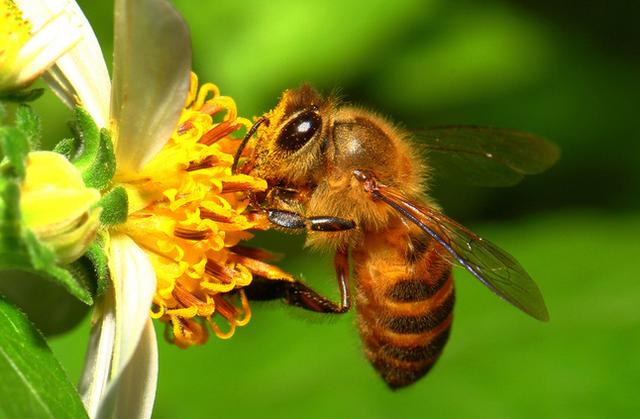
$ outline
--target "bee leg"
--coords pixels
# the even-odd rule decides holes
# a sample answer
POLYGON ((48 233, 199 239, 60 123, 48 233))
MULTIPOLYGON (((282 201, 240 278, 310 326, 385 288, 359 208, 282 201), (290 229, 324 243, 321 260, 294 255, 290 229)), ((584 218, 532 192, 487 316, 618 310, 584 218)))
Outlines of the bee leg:
POLYGON ((355 222, 343 218, 328 216, 321 216, 305 217, 294 212, 276 209, 266 209, 268 218, 273 224, 290 229, 305 229, 315 231, 331 232, 349 230, 355 228, 355 222))
POLYGON ((334 263, 341 297, 339 305, 325 297, 320 295, 315 291, 300 281, 273 280, 259 277, 255 277, 251 284, 245 290, 247 297, 253 300, 266 300, 283 299, 285 303, 312 311, 322 313, 327 313, 340 314, 345 313, 350 309, 351 305, 350 291, 348 281, 349 270, 348 261, 348 255, 347 251, 338 251, 335 256, 334 263))

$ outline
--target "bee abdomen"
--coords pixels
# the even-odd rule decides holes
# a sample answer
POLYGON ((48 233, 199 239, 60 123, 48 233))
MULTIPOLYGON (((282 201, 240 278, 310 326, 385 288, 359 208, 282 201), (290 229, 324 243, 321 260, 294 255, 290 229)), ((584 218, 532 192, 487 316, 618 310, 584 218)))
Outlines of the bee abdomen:
POLYGON ((373 365, 385 381, 392 389, 396 389, 404 387, 413 383, 428 373, 439 357, 448 339, 450 331, 450 324, 447 324, 432 340, 426 343, 413 346, 396 346, 391 343, 383 343, 375 354, 370 346, 365 350, 373 365))
POLYGON ((436 281, 423 280, 411 278, 391 281, 383 295, 377 297, 361 286, 358 296, 358 316, 361 336, 365 345, 365 353, 372 364, 391 388, 396 389, 412 384, 427 373, 438 359, 449 337, 455 296, 449 267, 443 270, 436 281))

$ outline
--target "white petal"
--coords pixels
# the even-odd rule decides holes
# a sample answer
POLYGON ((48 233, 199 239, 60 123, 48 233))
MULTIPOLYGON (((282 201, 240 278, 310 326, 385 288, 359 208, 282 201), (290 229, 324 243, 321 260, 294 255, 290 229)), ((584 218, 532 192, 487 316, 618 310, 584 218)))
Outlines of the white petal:
POLYGON ((69 0, 16 0, 16 4, 24 12, 25 16, 35 27, 39 27, 64 10, 64 15, 70 19, 69 25, 81 33, 82 38, 77 45, 58 59, 55 66, 45 78, 54 90, 67 105, 72 106, 79 103, 88 111, 100 127, 106 127, 109 120, 110 81, 106 65, 96 37, 88 21, 75 1, 69 0))
POLYGON ((20 72, 15 82, 18 86, 28 83, 37 77, 53 65, 55 61, 72 48, 83 38, 79 27, 69 14, 60 9, 54 10, 34 7, 38 2, 30 2, 26 3, 22 0, 17 0, 17 4, 23 8, 23 15, 27 18, 31 15, 32 32, 30 38, 21 49, 17 58, 20 67, 20 72))
POLYGON ((88 414, 93 419, 96 415, 101 401, 106 391, 111 369, 116 328, 115 313, 115 306, 113 289, 109 288, 100 306, 96 308, 95 312, 97 319, 94 319, 82 374, 78 389, 88 414))
MULTIPOLYGON (((113 392, 113 382, 117 382, 137 351, 142 351, 156 357, 147 346, 140 348, 139 343, 144 329, 149 321, 149 309, 156 286, 155 272, 147 256, 128 236, 116 233, 110 237, 109 262, 112 285, 105 296, 101 307, 96 308, 98 319, 93 326, 79 390, 90 418, 96 417, 101 409, 108 392, 113 392)), ((155 374, 154 370, 149 370, 149 374, 155 374)))
POLYGON ((174 130, 185 103, 190 83, 191 51, 189 32, 184 21, 167 0, 146 0, 132 1, 116 0, 115 9, 113 84, 111 114, 116 126, 114 136, 119 171, 137 171, 156 154, 168 140, 174 130))
POLYGON ((154 269, 144 251, 130 238, 124 234, 116 233, 111 236, 109 261, 112 284, 115 296, 116 329, 112 370, 110 379, 114 380, 128 363, 136 348, 143 329, 149 318, 150 307, 156 288, 156 278, 154 269))
POLYGON ((151 418, 157 385, 158 363, 157 341, 152 321, 149 317, 137 347, 128 363, 122 371, 117 380, 110 383, 108 391, 98 411, 97 418, 104 419, 118 418, 139 419, 151 418))

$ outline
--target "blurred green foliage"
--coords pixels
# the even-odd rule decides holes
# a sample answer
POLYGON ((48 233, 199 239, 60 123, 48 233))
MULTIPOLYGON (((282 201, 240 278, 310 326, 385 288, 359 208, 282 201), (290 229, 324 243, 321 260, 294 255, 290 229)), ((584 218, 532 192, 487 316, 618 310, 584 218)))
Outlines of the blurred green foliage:
MULTIPOLYGON (((174 1, 192 29, 195 69, 202 81, 213 81, 237 101, 241 114, 252 117, 272 108, 283 90, 307 81, 326 93, 338 88, 345 99, 382 113, 408 127, 450 124, 478 124, 528 130, 559 143, 564 153, 558 166, 511 189, 472 189, 437 181, 433 193, 450 214, 513 253, 537 280, 546 296, 552 319, 548 325, 536 323, 507 306, 463 272, 459 272, 456 320, 449 346, 433 372, 412 388, 392 394, 362 358, 352 313, 334 321, 300 322, 295 310, 272 304, 254 306, 254 319, 230 341, 212 340, 203 347, 181 350, 160 341, 161 364, 156 417, 412 417, 575 418, 633 417, 640 406, 636 391, 640 378, 640 322, 638 269, 633 262, 639 253, 640 128, 635 119, 640 106, 640 56, 636 53, 640 31, 636 21, 640 7, 627 1, 569 3, 544 1, 384 1, 298 2, 290 0, 228 2, 174 1)), ((301 238, 273 233, 260 237, 257 243, 288 255, 282 266, 334 296, 330 259, 314 257, 301 249, 301 238)), ((86 326, 53 341, 52 346, 74 378, 79 376, 87 330, 86 326)), ((80 1, 103 44, 106 58, 111 55, 111 2, 80 1)), ((68 112, 49 94, 39 102, 49 139, 65 136, 68 112)))

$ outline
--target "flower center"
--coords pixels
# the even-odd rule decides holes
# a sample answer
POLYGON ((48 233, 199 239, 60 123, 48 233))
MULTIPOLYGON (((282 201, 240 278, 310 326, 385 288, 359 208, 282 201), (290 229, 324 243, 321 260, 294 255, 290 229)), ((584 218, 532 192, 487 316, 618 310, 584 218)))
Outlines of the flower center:
POLYGON ((254 275, 275 279, 291 278, 288 274, 260 259, 267 253, 243 247, 239 243, 252 237, 249 229, 268 229, 268 222, 248 210, 248 193, 266 190, 267 184, 263 179, 241 174, 231 174, 234 153, 240 141, 232 136, 239 129, 252 126, 249 120, 238 117, 235 104, 230 97, 220 96, 218 88, 210 83, 197 89, 197 79, 194 74, 190 94, 176 130, 171 138, 157 156, 137 174, 118 180, 128 191, 130 213, 126 223, 117 228, 131 237, 147 252, 157 274, 157 288, 151 315, 169 324, 167 337, 181 347, 205 343, 210 328, 219 338, 230 338, 237 326, 245 325, 250 317, 249 307, 242 288, 250 284, 254 275))

